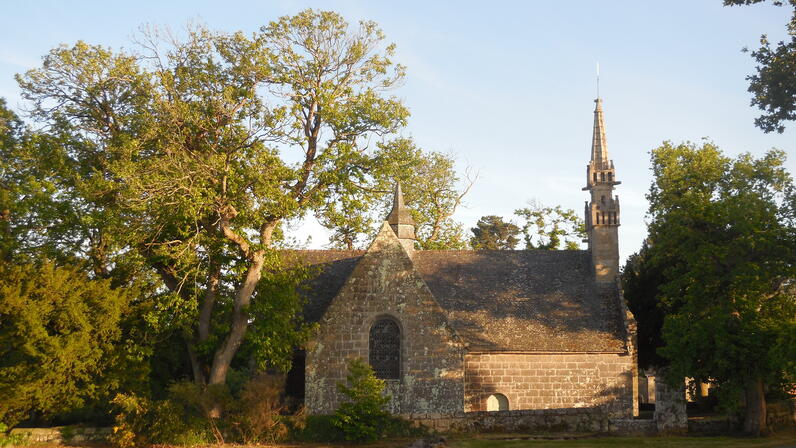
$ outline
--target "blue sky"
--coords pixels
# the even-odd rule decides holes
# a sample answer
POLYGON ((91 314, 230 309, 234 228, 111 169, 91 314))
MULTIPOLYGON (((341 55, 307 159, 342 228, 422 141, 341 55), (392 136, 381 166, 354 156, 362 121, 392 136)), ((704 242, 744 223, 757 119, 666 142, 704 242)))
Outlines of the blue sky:
MULTIPOLYGON (((397 59, 407 67, 407 81, 396 91, 413 113, 403 135, 413 137, 421 147, 454 153, 462 170, 469 165, 481 175, 456 218, 470 228, 481 215, 496 214, 509 218, 530 199, 581 211, 588 194, 582 191, 590 146, 596 62, 600 63, 609 152, 616 165, 622 214, 620 249, 623 258, 637 250, 646 234, 644 217, 647 205, 644 196, 651 182, 648 151, 666 140, 679 141, 709 138, 731 155, 746 151, 759 155, 775 146, 789 153, 788 169, 796 173, 796 122, 783 134, 765 134, 752 125, 758 111, 750 107, 745 76, 753 72, 754 62, 740 48, 756 48, 760 34, 767 33, 772 39, 783 39, 789 10, 768 5, 727 8, 719 0, 518 2, 348 1, 34 1, 4 0, 0 7, 0 94, 14 107, 22 106, 13 76, 39 64, 41 56, 56 45, 80 40, 113 47, 130 46, 130 38, 143 23, 181 28, 190 20, 200 21, 217 30, 252 32, 271 20, 309 7, 335 10, 352 22, 362 19, 376 20, 397 48, 397 59)), ((299 233, 313 235, 313 246, 322 247, 324 234, 316 225, 308 224, 299 233)))

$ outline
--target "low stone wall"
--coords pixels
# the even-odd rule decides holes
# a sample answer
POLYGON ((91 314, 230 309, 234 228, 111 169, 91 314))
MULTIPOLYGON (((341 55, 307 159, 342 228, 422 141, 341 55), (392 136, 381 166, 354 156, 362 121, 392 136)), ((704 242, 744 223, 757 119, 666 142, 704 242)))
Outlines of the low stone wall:
POLYGON ((592 408, 567 408, 565 409, 530 410, 482 412, 470 412, 455 416, 430 418, 426 417, 409 417, 412 421, 437 431, 468 432, 499 432, 544 431, 609 432, 609 419, 606 413, 592 408))
POLYGON ((609 419, 609 433, 612 434, 626 436, 654 436, 658 434, 656 422, 652 419, 609 419))
POLYGON ((62 427, 40 428, 16 428, 11 430, 10 435, 23 435, 28 441, 35 442, 44 442, 56 444, 65 443, 90 442, 99 441, 106 441, 112 432, 112 428, 100 428, 68 426, 62 427))
MULTIPOLYGON (((688 423, 688 433, 694 435, 715 436, 742 431, 743 422, 743 418, 738 419, 726 418, 722 419, 698 418, 689 418, 688 423)), ((767 415, 767 423, 770 428, 775 430, 779 428, 796 425, 796 399, 792 399, 785 401, 768 403, 766 411, 767 415)))
POLYGON ((775 428, 785 426, 796 425, 796 398, 792 398, 792 399, 785 401, 770 403, 767 404, 767 421, 768 425, 775 428))

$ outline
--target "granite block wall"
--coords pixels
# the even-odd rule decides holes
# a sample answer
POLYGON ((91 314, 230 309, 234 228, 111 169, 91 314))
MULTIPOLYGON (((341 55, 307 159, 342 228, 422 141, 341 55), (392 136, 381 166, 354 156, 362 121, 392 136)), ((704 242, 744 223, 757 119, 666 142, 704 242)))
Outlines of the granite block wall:
POLYGON ((486 411, 487 397, 498 392, 508 398, 510 410, 579 408, 602 407, 610 416, 629 417, 633 415, 633 357, 626 354, 603 353, 599 354, 466 354, 465 359, 465 412, 486 411))

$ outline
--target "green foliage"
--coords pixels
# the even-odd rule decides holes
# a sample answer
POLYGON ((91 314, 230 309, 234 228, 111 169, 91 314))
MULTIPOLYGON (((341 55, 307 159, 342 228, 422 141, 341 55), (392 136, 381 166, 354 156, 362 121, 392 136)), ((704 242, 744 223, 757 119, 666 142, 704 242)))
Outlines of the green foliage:
POLYGON ((21 214, 26 214, 31 202, 20 200, 24 193, 32 190, 29 185, 32 181, 20 162, 18 153, 22 144, 24 128, 22 122, 14 112, 7 108, 5 100, 0 98, 0 260, 8 261, 17 250, 20 244, 21 231, 16 227, 12 217, 21 214))
MULTIPOLYGON (((750 104, 755 105, 764 112, 755 120, 755 124, 767 133, 775 131, 781 133, 785 130, 784 122, 796 120, 796 2, 792 0, 788 2, 794 8, 790 21, 787 26, 789 40, 777 42, 776 46, 772 46, 766 35, 762 35, 760 41, 761 46, 750 54, 757 63, 756 74, 746 76, 749 83, 748 91, 754 95, 750 104)), ((765 2, 765 0, 724 0, 724 5, 747 5, 765 2)), ((771 3, 777 6, 782 6, 787 2, 775 0, 771 3)))
POLYGON ((274 257, 264 270, 256 294, 260 297, 267 297, 269 300, 254 300, 248 310, 250 319, 249 326, 241 352, 241 358, 254 360, 258 368, 263 370, 271 368, 286 372, 290 369, 294 347, 304 344, 317 328, 317 324, 310 324, 303 321, 301 313, 306 300, 300 293, 313 272, 301 264, 299 260, 292 258, 293 254, 289 252, 281 254, 272 253, 274 257))
POLYGON ((475 227, 470 230, 473 234, 470 240, 471 247, 476 250, 514 250, 519 242, 520 228, 511 222, 506 222, 499 216, 489 215, 480 218, 475 227))
POLYGON ((387 427, 391 420, 390 415, 385 409, 391 397, 384 395, 384 381, 376 377, 370 365, 361 359, 357 358, 349 362, 346 383, 338 383, 338 391, 347 398, 334 414, 333 423, 344 435, 345 439, 349 441, 367 442, 377 440, 385 435, 387 427))
POLYGON ((655 177, 648 196, 650 203, 649 247, 640 262, 648 265, 647 281, 660 283, 645 285, 646 294, 656 294, 654 301, 665 314, 662 327, 663 345, 658 352, 669 361, 672 381, 685 376, 719 384, 726 403, 733 403, 744 389, 760 383, 775 384, 795 379, 793 334, 796 323, 796 296, 793 285, 796 269, 796 198, 793 180, 783 167, 785 154, 774 150, 757 160, 747 153, 730 160, 714 144, 706 143, 700 147, 690 144, 673 145, 668 142, 652 151, 652 166, 655 177))
POLYGON ((582 219, 571 209, 565 210, 560 206, 548 207, 532 201, 528 207, 516 210, 514 214, 522 218, 525 222, 522 227, 526 249, 556 250, 563 249, 576 250, 580 248, 580 243, 585 237, 585 225, 582 219))
POLYGON ((57 267, 47 261, 40 266, 3 264, 0 268, 0 419, 12 426, 34 412, 44 417, 78 408, 89 401, 97 399, 118 388, 123 382, 125 373, 114 369, 114 363, 125 356, 119 354, 117 345, 122 334, 120 324, 123 314, 127 312, 130 298, 124 290, 112 288, 109 280, 91 280, 75 269, 57 267))
POLYGON ((663 346, 662 330, 665 313, 660 294, 659 287, 663 282, 663 272, 666 267, 655 263, 663 257, 653 255, 654 248, 645 242, 640 250, 628 258, 620 276, 624 298, 637 323, 638 362, 640 367, 644 369, 668 366, 668 361, 657 352, 663 346))

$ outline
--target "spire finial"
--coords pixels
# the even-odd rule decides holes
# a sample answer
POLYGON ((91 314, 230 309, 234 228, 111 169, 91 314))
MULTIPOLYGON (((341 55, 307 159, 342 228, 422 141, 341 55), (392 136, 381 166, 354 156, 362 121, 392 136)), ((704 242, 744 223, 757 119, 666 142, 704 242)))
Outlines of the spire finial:
POLYGON ((408 208, 404 205, 404 200, 400 182, 396 182, 393 198, 393 204, 392 209, 386 220, 392 225, 410 225, 414 227, 415 223, 408 208))
POLYGON ((400 181, 396 181, 396 184, 394 190, 393 209, 398 208, 404 208, 404 201, 400 181))
POLYGON ((599 61, 597 61, 596 64, 596 79, 597 95, 598 100, 600 97, 599 89, 600 83, 600 72, 599 61))

